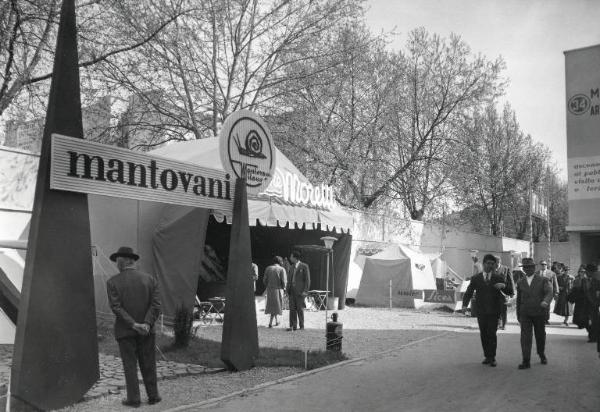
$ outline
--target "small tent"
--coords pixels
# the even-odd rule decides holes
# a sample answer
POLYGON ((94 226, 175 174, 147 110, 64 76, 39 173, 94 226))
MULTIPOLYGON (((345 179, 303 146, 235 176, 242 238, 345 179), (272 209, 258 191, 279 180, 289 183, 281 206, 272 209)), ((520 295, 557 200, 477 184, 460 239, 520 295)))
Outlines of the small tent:
POLYGON ((389 246, 381 252, 365 258, 363 273, 358 291, 356 295, 356 303, 360 305, 389 307, 391 297, 391 304, 395 307, 418 308, 424 305, 424 290, 431 290, 436 289, 435 281, 428 256, 407 246, 394 244, 389 246))

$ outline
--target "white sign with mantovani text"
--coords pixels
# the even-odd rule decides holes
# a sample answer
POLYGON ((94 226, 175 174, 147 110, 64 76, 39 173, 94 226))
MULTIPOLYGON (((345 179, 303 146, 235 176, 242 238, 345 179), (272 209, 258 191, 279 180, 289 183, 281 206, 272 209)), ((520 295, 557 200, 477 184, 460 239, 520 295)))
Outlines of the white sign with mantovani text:
POLYGON ((231 211, 233 207, 232 177, 224 171, 211 169, 125 149, 61 135, 53 133, 52 140, 50 189, 53 189, 148 201, 208 208, 217 208, 224 211, 231 211))

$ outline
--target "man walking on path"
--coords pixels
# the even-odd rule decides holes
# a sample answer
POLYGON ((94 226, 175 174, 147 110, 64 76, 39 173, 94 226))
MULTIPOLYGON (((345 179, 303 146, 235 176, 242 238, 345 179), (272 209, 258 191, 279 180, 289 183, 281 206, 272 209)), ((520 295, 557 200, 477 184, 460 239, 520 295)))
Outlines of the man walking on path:
POLYGON ((123 365, 128 397, 121 402, 126 406, 137 407, 141 404, 137 371, 138 362, 148 397, 149 404, 155 404, 161 401, 158 391, 155 352, 155 339, 154 324, 160 314, 161 306, 157 280, 150 275, 136 270, 135 263, 140 257, 129 247, 120 247, 118 251, 110 256, 111 260, 116 262, 120 273, 110 278, 107 282, 107 292, 111 308, 116 316, 114 329, 116 341, 118 342, 123 365))
POLYGON ((597 342, 600 351, 600 315, 599 311, 600 305, 600 273, 598 270, 598 266, 596 263, 588 264, 589 275, 588 273, 589 279, 587 286, 588 286, 585 290, 587 299, 589 303, 591 327, 590 332, 590 342, 597 342))
POLYGON ((517 283, 517 305, 516 310, 517 316, 521 329, 521 336, 522 362, 518 367, 520 369, 526 369, 530 368, 530 362, 532 342, 532 328, 535 334, 537 352, 540 358, 541 364, 547 364, 547 359, 545 353, 545 344, 546 334, 545 330, 546 312, 550 304, 552 297, 552 288, 548 279, 535 273, 535 264, 532 258, 524 258, 522 261, 522 266, 526 276, 517 283))
POLYGON ((510 268, 501 264, 500 257, 495 255, 497 262, 495 269, 496 273, 504 279, 503 283, 507 284, 506 291, 512 291, 512 293, 504 295, 505 301, 501 309, 501 314, 499 322, 499 329, 504 330, 507 322, 507 306, 510 300, 514 295, 514 286, 513 279, 510 268))
POLYGON ((299 326, 300 330, 304 330, 304 318, 305 298, 308 294, 310 287, 310 272, 307 264, 300 261, 301 255, 299 251, 293 251, 290 256, 291 267, 288 276, 288 284, 287 286, 289 298, 290 322, 289 327, 286 331, 295 331, 299 326))
POLYGON ((505 300, 501 292, 507 295, 513 295, 512 283, 504 283, 506 280, 495 272, 496 262, 496 258, 490 254, 486 254, 483 259, 483 272, 476 275, 471 278, 468 288, 464 295, 462 304, 463 310, 467 308, 474 292, 476 293, 475 306, 480 334, 481 342, 485 358, 482 363, 495 367, 496 363, 497 334, 498 323, 505 300))

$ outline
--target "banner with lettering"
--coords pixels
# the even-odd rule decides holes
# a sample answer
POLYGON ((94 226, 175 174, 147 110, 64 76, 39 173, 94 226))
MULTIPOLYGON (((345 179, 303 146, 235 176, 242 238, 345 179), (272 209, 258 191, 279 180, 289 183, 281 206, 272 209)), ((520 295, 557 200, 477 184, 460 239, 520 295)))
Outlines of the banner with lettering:
POLYGON ((568 165, 568 181, 569 229, 574 230, 585 230, 600 225, 600 140, 597 135, 600 128, 600 63, 600 45, 565 52, 566 92, 567 147, 568 165))

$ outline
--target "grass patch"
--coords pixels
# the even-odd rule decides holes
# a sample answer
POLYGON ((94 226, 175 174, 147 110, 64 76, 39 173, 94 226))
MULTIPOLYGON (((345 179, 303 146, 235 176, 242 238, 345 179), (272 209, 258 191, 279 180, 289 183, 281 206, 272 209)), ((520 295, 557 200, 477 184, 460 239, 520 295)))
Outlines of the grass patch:
MULTIPOLYGON (((225 368, 224 363, 220 360, 221 348, 221 342, 195 337, 190 340, 188 347, 181 348, 175 347, 173 336, 157 333, 156 338, 157 345, 168 361, 182 363, 203 365, 212 368, 225 368)), ((282 348, 260 347, 255 366, 260 367, 304 367, 304 352, 298 349, 290 348, 282 348)), ((99 352, 107 355, 120 356, 118 345, 113 337, 112 324, 101 321, 98 325, 99 345, 99 352)), ((344 353, 328 351, 308 351, 307 369, 313 369, 349 359, 344 353)), ((161 359, 161 355, 157 353, 157 359, 161 359)))

